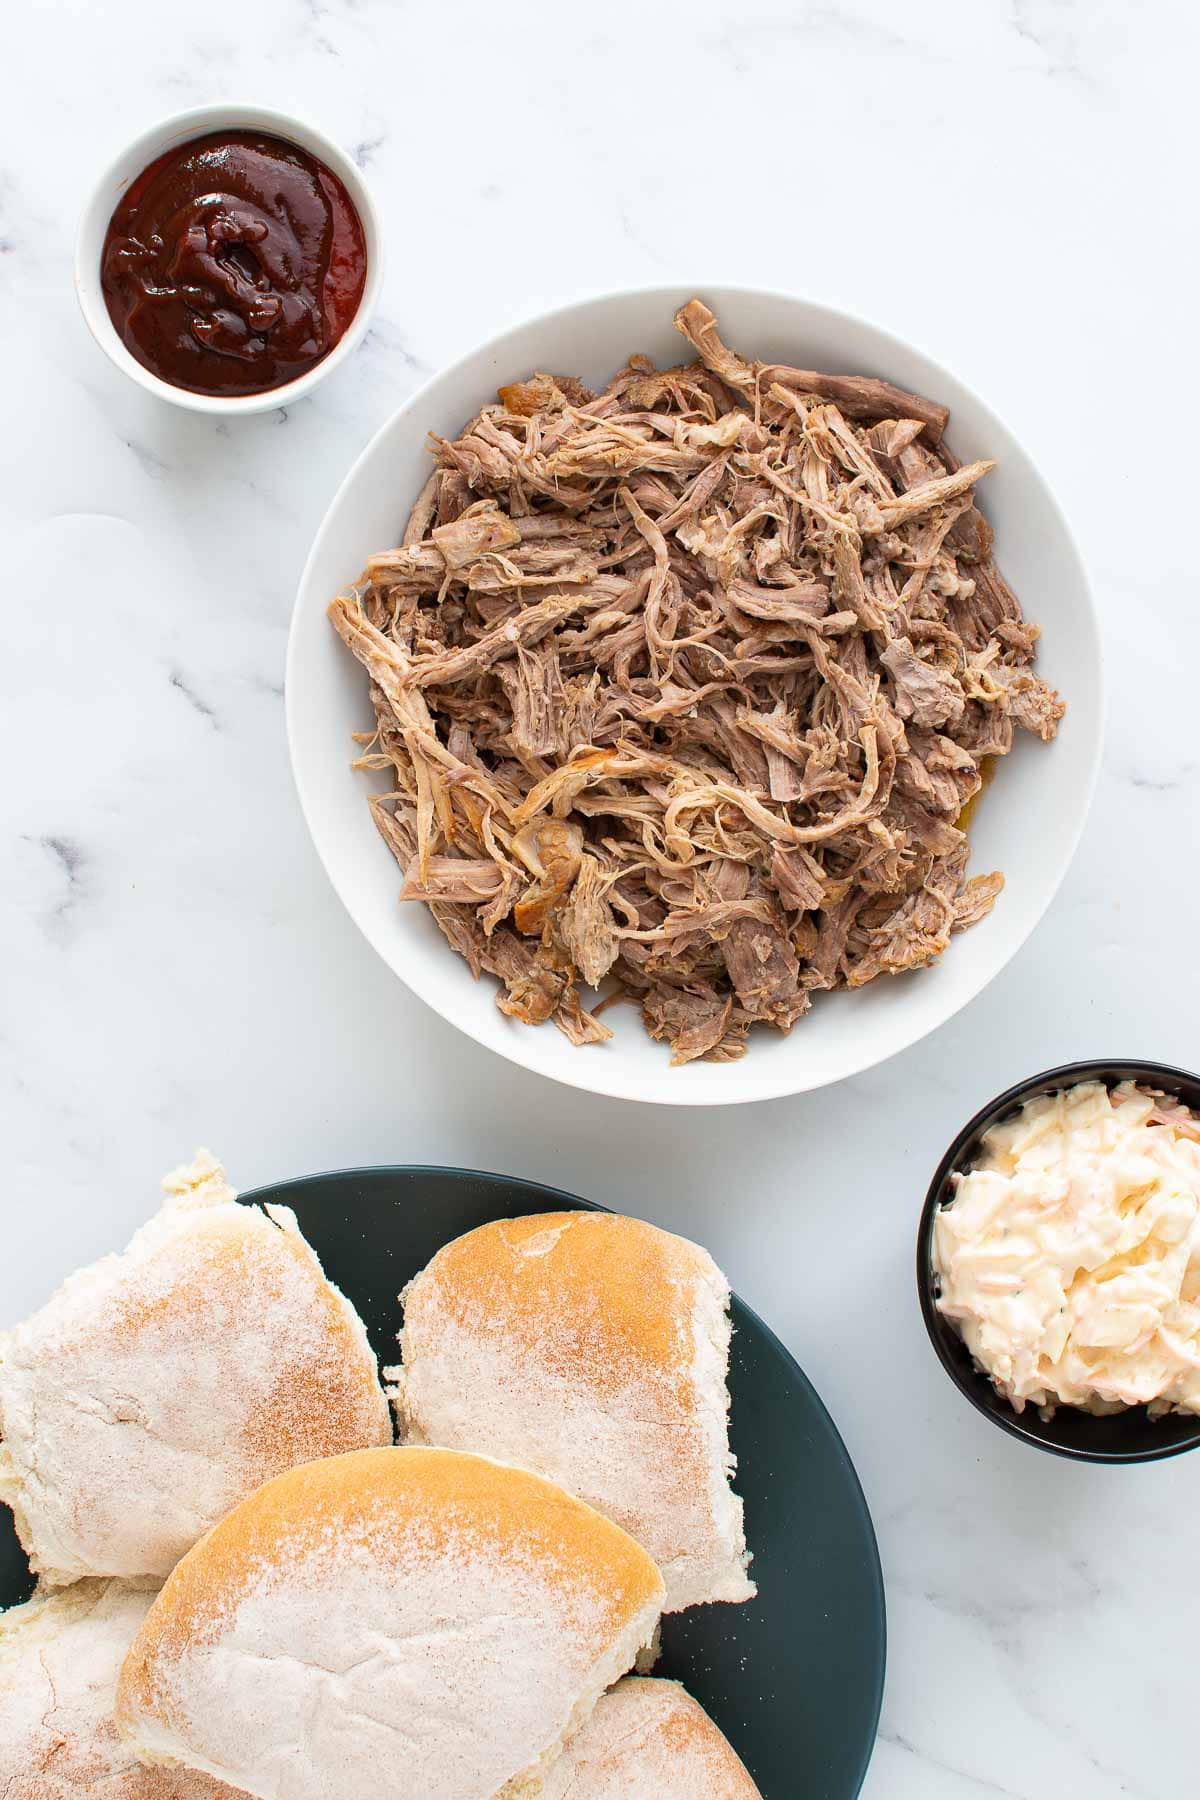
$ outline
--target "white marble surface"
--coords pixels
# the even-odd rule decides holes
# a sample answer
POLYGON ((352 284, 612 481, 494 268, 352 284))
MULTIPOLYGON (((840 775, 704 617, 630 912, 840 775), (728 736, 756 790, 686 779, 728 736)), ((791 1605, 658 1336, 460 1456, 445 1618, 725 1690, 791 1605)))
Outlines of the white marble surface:
POLYGON ((1072 1055, 1122 1053, 1195 1064, 1199 964, 1189 948, 1197 882, 1196 591, 1190 522, 1195 404, 1194 94, 1200 13, 1190 0, 938 0, 607 6, 400 5, 381 0, 267 0, 231 11, 44 0, 9 17, 0 149, 0 333, 6 350, 2 706, 4 1215, 0 1321, 22 1314, 71 1266, 118 1244, 154 1203, 159 1171, 207 1140, 243 1186, 333 1165, 401 1159, 484 1166, 552 1181, 700 1237, 805 1364, 841 1426, 874 1510, 888 1582, 891 1668, 868 1800, 972 1800, 976 1796, 1172 1799, 1197 1791, 1191 1735, 1199 1457, 1122 1473, 1076 1467, 1023 1449, 973 1416, 947 1384, 923 1339, 911 1274, 914 1223, 931 1165, 966 1113, 1012 1079, 1072 1055), (508 321, 601 287, 692 276, 792 288, 873 316, 955 368, 1005 414, 1058 489, 1092 574, 1110 656, 1112 718, 1102 783, 1080 854, 1057 904, 1024 952, 968 1012, 877 1073, 799 1100, 701 1116, 586 1098, 495 1060, 434 1018, 389 977, 346 920, 310 850, 289 781, 280 692, 289 603, 308 543, 334 484, 370 432, 425 375, 508 321), (69 283, 74 223, 95 170, 137 127, 184 105, 239 96, 306 112, 356 152, 381 202, 391 258, 381 315, 363 351, 309 403, 231 428, 159 406, 115 373, 85 334, 69 283))

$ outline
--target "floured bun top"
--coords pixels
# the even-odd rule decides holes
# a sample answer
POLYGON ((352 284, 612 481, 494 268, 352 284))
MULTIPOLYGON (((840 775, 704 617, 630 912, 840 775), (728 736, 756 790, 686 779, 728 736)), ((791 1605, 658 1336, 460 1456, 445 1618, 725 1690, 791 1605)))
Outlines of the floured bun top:
POLYGON ((698 1703, 677 1682, 633 1677, 624 1679, 600 1700, 591 1716, 549 1773, 543 1791, 543 1800, 656 1800, 760 1800, 759 1790, 728 1741, 698 1703))
POLYGON ((446 1245, 406 1290, 401 1368, 385 1370, 406 1440, 478 1451, 537 1470, 575 1493, 633 1534, 659 1563, 667 1587, 666 1611, 714 1600, 740 1601, 752 1597, 740 1500, 728 1485, 734 1464, 728 1442, 729 1286, 706 1250, 636 1219, 603 1213, 565 1212, 492 1222, 446 1245))
POLYGON ((236 1790, 192 1770, 147 1769, 118 1737, 113 1716, 118 1674, 124 1657, 154 1597, 156 1584, 86 1579, 68 1589, 41 1595, 0 1615, 0 1793, 8 1800, 79 1800, 83 1794, 103 1795, 105 1800, 234 1800, 236 1790))
POLYGON ((11 1505, 33 1568, 52 1584, 83 1575, 164 1575, 211 1525, 266 1479, 302 1460, 392 1441, 387 1406, 362 1324, 350 1303, 328 1282, 288 1208, 239 1206, 219 1163, 202 1151, 192 1166, 166 1178, 167 1203, 119 1255, 111 1255, 70 1277, 40 1311, 0 1340, 0 1499, 11 1505))
POLYGON ((183 1559, 163 1588, 126 1660, 118 1689, 118 1726, 149 1760, 183 1760, 267 1800, 332 1800, 367 1794, 378 1800, 487 1800, 500 1793, 536 1792, 536 1775, 653 1634, 662 1597, 662 1583, 651 1559, 620 1529, 540 1477, 477 1457, 439 1450, 398 1448, 354 1453, 292 1469, 243 1502, 183 1559))

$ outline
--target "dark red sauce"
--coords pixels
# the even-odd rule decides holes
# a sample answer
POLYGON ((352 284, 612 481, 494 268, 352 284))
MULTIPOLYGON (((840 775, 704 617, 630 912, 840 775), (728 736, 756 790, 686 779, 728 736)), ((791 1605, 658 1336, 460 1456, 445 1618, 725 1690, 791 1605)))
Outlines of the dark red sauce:
POLYGON ((153 162, 131 185, 113 214, 102 251, 101 282, 110 315, 130 353, 164 382, 201 394, 232 396, 260 393, 287 384, 329 354, 347 329, 361 302, 367 263, 363 226, 345 187, 327 167, 297 146, 277 137, 249 131, 212 134, 185 143, 153 162))

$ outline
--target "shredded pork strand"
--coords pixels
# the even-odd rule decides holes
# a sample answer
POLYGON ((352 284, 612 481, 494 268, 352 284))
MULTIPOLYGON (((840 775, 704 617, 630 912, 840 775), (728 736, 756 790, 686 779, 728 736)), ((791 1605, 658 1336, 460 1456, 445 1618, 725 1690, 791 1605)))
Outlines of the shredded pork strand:
POLYGON ((331 603, 332 623, 368 673, 376 722, 358 766, 388 772, 391 792, 371 799, 376 824, 404 870, 402 898, 422 901, 474 974, 496 976, 501 1010, 532 1025, 552 1019, 575 1044, 603 1042, 612 1032, 581 1002, 580 984, 637 1000, 649 1033, 669 1042, 674 1062, 739 1058, 756 1022, 788 1032, 820 992, 923 966, 990 910, 1004 882, 999 872, 967 880, 966 810, 1017 728, 1052 738, 1064 704, 1033 670, 1036 635, 997 569, 973 491, 992 463, 959 464, 943 441, 946 409, 880 380, 748 362, 723 343, 709 308, 694 299, 675 318, 698 360, 662 371, 637 355, 597 394, 572 377, 538 373, 503 388, 453 442, 433 438, 434 468, 397 547, 372 555, 363 578, 331 603))

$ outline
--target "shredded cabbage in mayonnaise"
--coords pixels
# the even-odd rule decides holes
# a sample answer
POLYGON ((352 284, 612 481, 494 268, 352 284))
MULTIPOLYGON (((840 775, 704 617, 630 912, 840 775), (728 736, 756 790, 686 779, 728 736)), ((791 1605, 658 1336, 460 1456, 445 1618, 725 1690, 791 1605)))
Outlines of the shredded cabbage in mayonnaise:
POLYGON ((1156 1413, 1172 1409, 1200 1412, 1200 1144, 1161 1118, 1155 1097, 1127 1083, 1110 1093, 1097 1081, 1027 1102, 1016 1117, 986 1132, 979 1162, 955 1180, 955 1199, 934 1220, 933 1263, 941 1285, 939 1310, 956 1322, 973 1357, 1019 1413, 1030 1401, 1049 1413, 1060 1402, 1099 1413, 1145 1402, 1156 1413))

